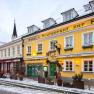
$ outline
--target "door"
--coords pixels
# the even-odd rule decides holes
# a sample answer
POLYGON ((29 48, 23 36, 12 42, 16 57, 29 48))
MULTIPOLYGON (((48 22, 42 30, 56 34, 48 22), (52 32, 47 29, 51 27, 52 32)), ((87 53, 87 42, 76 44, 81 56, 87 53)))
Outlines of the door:
POLYGON ((56 64, 54 63, 50 63, 50 76, 55 76, 56 66, 56 64))
POLYGON ((31 72, 32 66, 31 65, 27 65, 27 76, 31 76, 31 72))

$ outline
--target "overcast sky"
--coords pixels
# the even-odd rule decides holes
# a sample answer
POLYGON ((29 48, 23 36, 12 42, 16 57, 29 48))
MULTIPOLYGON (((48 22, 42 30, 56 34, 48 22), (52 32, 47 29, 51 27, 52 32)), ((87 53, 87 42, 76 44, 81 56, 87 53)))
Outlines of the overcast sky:
POLYGON ((42 25, 41 21, 42 21, 50 17, 54 17, 52 18, 59 20, 57 19, 62 17, 60 13, 67 10, 71 8, 75 8, 78 12, 82 10, 83 9, 83 5, 87 4, 90 0, 0 0, 0 41, 7 42, 11 40, 11 36, 13 31, 14 19, 15 18, 16 25, 17 29, 17 32, 19 36, 27 32, 27 27, 33 24, 37 25, 38 27, 42 27, 42 25))

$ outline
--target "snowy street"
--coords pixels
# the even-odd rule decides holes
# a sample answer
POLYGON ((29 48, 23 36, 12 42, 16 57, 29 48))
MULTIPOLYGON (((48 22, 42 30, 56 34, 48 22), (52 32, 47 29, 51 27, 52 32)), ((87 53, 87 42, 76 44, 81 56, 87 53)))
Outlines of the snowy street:
POLYGON ((54 92, 48 91, 38 90, 32 89, 22 88, 18 87, 8 86, 0 85, 0 94, 64 94, 62 93, 54 92))
POLYGON ((94 88, 91 89, 93 90, 85 90, 73 88, 69 88, 61 86, 62 87, 54 85, 50 85, 39 83, 38 82, 31 79, 27 79, 27 78, 22 81, 10 79, 2 79, 1 77, 0 82, 1 86, 0 84, 0 90, 3 90, 9 92, 14 92, 12 93, 1 93, 0 91, 0 94, 63 94, 64 91, 64 94, 66 94, 70 92, 72 92, 69 94, 72 94, 76 92, 78 94, 94 94, 94 88))

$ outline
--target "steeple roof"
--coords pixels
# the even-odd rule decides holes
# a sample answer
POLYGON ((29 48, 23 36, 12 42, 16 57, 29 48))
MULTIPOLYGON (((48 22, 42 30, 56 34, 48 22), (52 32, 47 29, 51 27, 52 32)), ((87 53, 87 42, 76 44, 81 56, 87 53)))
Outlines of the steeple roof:
POLYGON ((12 39, 13 39, 17 38, 17 34, 15 21, 14 22, 14 26, 13 30, 12 39))

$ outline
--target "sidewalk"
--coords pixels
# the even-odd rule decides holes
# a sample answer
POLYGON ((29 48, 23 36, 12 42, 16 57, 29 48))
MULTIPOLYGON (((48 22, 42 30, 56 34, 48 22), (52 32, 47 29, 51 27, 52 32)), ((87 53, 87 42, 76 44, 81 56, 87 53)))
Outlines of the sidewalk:
MULTIPOLYGON (((94 94, 94 88, 93 88, 90 90, 85 90, 72 88, 69 88, 61 86, 62 87, 54 85, 50 85, 39 83, 38 82, 31 79, 26 78, 22 81, 10 79, 5 78, 5 79, 0 78, 0 80, 4 81, 8 81, 13 83, 14 82, 22 85, 26 87, 26 84, 28 89, 28 86, 32 87, 33 86, 37 88, 39 88, 52 91, 62 92, 86 92, 88 94, 89 93, 94 94)), ((81 94, 83 93, 79 93, 81 94)))

